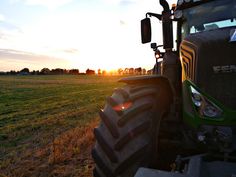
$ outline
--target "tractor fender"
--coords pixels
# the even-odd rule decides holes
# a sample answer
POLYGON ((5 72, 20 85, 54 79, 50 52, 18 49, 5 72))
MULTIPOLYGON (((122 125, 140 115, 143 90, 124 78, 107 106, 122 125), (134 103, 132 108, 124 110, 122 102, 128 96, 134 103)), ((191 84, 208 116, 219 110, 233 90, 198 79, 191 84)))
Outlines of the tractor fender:
POLYGON ((173 102, 175 95, 174 89, 171 83, 167 77, 159 75, 144 75, 142 76, 138 76, 126 77, 119 80, 118 82, 122 82, 127 84, 130 85, 144 85, 155 84, 160 88, 163 90, 165 90, 165 97, 166 101, 173 102))

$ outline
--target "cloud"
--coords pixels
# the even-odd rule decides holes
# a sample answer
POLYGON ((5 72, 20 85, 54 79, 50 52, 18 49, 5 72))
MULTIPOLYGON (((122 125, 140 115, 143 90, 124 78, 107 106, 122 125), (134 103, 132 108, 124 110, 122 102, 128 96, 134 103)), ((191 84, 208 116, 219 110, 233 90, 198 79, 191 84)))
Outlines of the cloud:
POLYGON ((8 37, 8 35, 7 35, 2 31, 0 29, 0 39, 3 40, 7 39, 8 37))
POLYGON ((120 20, 120 25, 126 25, 126 22, 124 20, 120 20))
POLYGON ((4 39, 5 42, 6 41, 10 41, 13 37, 14 39, 14 37, 16 33, 12 32, 12 31, 0 28, 0 40, 1 38, 0 44, 1 42, 0 46, 4 44, 2 43, 4 39))
POLYGON ((24 2, 27 5, 33 6, 37 6, 37 5, 46 7, 52 9, 62 6, 69 3, 73 1, 74 0, 11 0, 11 4, 12 3, 24 2))
POLYGON ((6 47, 10 44, 12 45, 15 38, 19 37, 18 36, 23 34, 23 33, 22 29, 13 24, 6 21, 2 22, 1 21, 0 32, 0 47, 2 46, 7 45, 7 46, 4 47, 6 47), (9 43, 7 44, 5 44, 7 43, 5 42, 9 43))
POLYGON ((66 53, 70 53, 73 54, 78 53, 78 49, 73 48, 69 48, 67 49, 63 49, 62 51, 66 53))
POLYGON ((63 59, 44 55, 40 55, 29 52, 22 51, 10 49, 0 49, 0 69, 1 71, 14 70, 19 70, 23 68, 24 67, 28 67, 31 69, 37 70, 43 68, 43 67, 54 68, 60 67, 61 68, 66 68, 70 67, 67 61, 63 59))
POLYGON ((33 53, 22 51, 20 51, 12 49, 0 49, 0 54, 1 58, 3 56, 10 56, 14 55, 21 56, 25 56, 28 55, 26 56, 35 55, 33 53))
POLYGON ((23 33, 23 32, 20 27, 19 27, 11 22, 7 19, 6 19, 4 15, 0 14, 0 24, 1 22, 0 29, 0 39, 6 40, 11 38, 12 37, 17 35, 21 33, 23 33))
POLYGON ((20 28, 15 25, 11 22, 10 23, 9 19, 8 19, 4 16, 6 15, 0 14, 0 20, 1 24, 0 29, 4 29, 2 28, 9 30, 19 30, 20 32, 20 28))
POLYGON ((134 4, 140 1, 141 0, 103 0, 105 3, 109 4, 122 5, 126 6, 129 5, 134 4))
POLYGON ((0 22, 6 21, 5 20, 5 19, 4 15, 0 14, 0 22))
POLYGON ((21 28, 11 23, 5 21, 3 22, 2 23, 0 29, 5 29, 9 31, 10 30, 11 31, 15 31, 22 32, 21 28))
POLYGON ((134 0, 122 0, 122 2, 121 0, 119 4, 122 6, 127 6, 132 5, 138 2, 134 0))

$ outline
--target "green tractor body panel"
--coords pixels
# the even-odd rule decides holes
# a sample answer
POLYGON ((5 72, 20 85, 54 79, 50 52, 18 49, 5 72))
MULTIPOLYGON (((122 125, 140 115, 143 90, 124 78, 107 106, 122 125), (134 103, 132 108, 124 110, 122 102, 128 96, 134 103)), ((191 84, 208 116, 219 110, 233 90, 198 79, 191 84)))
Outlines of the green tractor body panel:
POLYGON ((182 85, 183 89, 182 98, 183 96, 183 120, 192 127, 197 128, 202 125, 206 125, 225 126, 236 126, 236 111, 229 108, 224 105, 217 100, 203 92, 200 91, 191 81, 187 80, 185 80, 182 85), (220 116, 216 118, 211 118, 206 116, 200 115, 196 108, 192 99, 191 87, 193 87, 200 92, 203 96, 216 105, 222 110, 222 112, 220 116))
MULTIPOLYGON (((231 42, 230 40, 234 31, 236 31, 236 26, 229 26, 221 28, 216 25, 213 30, 208 30, 202 24, 202 31, 200 31, 187 35, 181 43, 180 48, 180 57, 182 68, 182 89, 183 111, 183 120, 188 123, 192 127, 197 128, 202 125, 231 126, 236 125, 236 51, 236 46, 235 42, 231 42), (213 115, 204 115, 204 104, 210 105, 210 110, 207 111, 213 115), (198 97, 194 99, 194 95, 198 97), (213 114, 219 114, 214 116, 213 114), (196 105, 197 104, 203 104, 201 105, 196 105)), ((217 17, 215 20, 215 24, 219 24, 217 17)), ((194 28, 194 23, 193 25, 189 27, 194 28)), ((236 23, 232 22, 235 25, 236 23)))

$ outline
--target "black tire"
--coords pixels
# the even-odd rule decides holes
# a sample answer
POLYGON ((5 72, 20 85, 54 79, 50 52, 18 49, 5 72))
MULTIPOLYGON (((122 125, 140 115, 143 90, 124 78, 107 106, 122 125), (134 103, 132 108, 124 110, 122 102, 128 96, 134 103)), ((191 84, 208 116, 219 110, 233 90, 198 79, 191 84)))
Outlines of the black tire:
POLYGON ((143 85, 145 84, 131 84, 124 87, 125 88, 116 89, 111 97, 108 97, 104 110, 100 110, 99 114, 102 120, 100 125, 94 131, 96 142, 95 146, 92 151, 92 156, 95 162, 96 166, 94 170, 94 177, 133 177, 138 168, 142 166, 149 166, 156 158, 156 154, 157 136, 159 123, 162 115, 169 110, 170 99, 166 90, 153 84, 143 85))

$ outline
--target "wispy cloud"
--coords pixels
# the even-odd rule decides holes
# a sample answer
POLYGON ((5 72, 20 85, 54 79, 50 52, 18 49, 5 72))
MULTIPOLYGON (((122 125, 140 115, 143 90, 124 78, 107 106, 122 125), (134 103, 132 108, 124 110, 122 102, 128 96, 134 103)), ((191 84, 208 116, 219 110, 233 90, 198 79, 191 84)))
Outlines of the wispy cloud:
POLYGON ((35 5, 44 6, 51 9, 52 8, 56 8, 69 3, 73 1, 74 0, 11 0, 11 3, 24 2, 26 5, 37 6, 35 5))
POLYGON ((12 45, 14 45, 14 43, 15 39, 23 34, 23 33, 22 29, 15 25, 6 21, 2 22, 1 21, 0 32, 0 48, 4 46, 4 48, 7 47, 7 48, 12 45))
POLYGON ((126 5, 124 6, 134 4, 140 1, 141 0, 102 0, 106 3, 111 4, 122 5, 126 5))
POLYGON ((126 22, 124 20, 120 20, 120 25, 126 25, 126 22))
POLYGON ((23 56, 27 55, 27 56, 31 55, 35 55, 33 53, 22 51, 20 51, 12 49, 0 49, 0 56, 13 56, 11 55, 23 56))
POLYGON ((0 14, 0 22, 6 21, 5 20, 5 19, 4 15, 0 14))
MULTIPOLYGON (((69 67, 68 62, 65 60, 60 58, 52 57, 44 55, 40 55, 29 52, 22 51, 10 49, 0 49, 0 58, 5 60, 3 64, 5 65, 0 65, 0 71, 5 71, 13 69, 15 70, 19 70, 23 68, 24 67, 28 67, 31 69, 40 69, 44 67, 53 68, 59 67, 64 68, 65 68, 69 67)), ((1 60, 0 63, 1 64, 1 60)))
POLYGON ((70 48, 66 49, 61 50, 66 53, 74 54, 79 52, 78 49, 73 48, 70 48))
POLYGON ((21 29, 16 25, 9 21, 11 20, 7 19, 5 15, 1 14, 0 15, 0 24, 1 22, 0 28, 0 33, 3 33, 1 30, 5 30, 7 31, 11 30, 9 31, 13 30, 17 31, 21 31, 21 29))
POLYGON ((134 0, 121 0, 119 4, 123 6, 133 5, 133 4, 137 3, 137 0, 136 1, 134 0))
POLYGON ((8 31, 15 31, 22 32, 22 29, 19 27, 13 24, 6 21, 5 21, 1 23, 1 25, 0 29, 4 29, 8 31))
POLYGON ((35 62, 50 61, 47 59, 53 60, 57 59, 54 57, 50 57, 48 56, 35 54, 30 52, 22 51, 11 49, 0 49, 0 57, 3 58, 10 60, 12 59, 16 60, 15 59, 28 62, 35 62))
POLYGON ((8 35, 7 35, 2 31, 0 29, 0 39, 3 40, 7 39, 8 37, 8 35))

